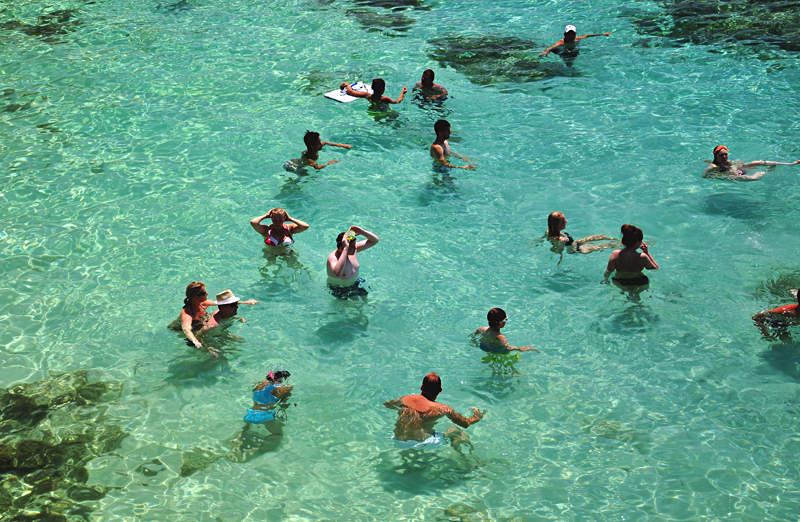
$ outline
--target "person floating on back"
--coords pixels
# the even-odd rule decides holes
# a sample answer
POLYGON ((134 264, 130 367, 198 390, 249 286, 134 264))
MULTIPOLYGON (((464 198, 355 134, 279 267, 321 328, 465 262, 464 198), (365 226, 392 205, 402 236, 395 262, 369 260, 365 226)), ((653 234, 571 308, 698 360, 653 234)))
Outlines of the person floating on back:
POLYGON ((800 316, 797 311, 800 306, 800 293, 797 289, 789 291, 794 293, 798 301, 797 304, 784 305, 771 310, 765 310, 752 317, 755 324, 759 329, 763 337, 768 340, 780 340, 786 342, 792 342, 792 338, 787 329, 790 326, 794 326, 800 324, 800 316))
POLYGON ((416 83, 415 89, 418 90, 424 100, 429 101, 444 99, 448 93, 445 87, 442 85, 434 83, 435 75, 434 70, 428 69, 422 73, 421 81, 416 83))
POLYGON ((316 132, 306 131, 303 139, 306 146, 306 149, 298 159, 287 160, 283 168, 288 171, 302 174, 306 173, 304 167, 310 166, 317 170, 321 170, 327 166, 338 162, 338 160, 332 160, 322 165, 317 163, 320 152, 325 145, 351 149, 351 145, 328 142, 321 141, 319 133, 316 132))
POLYGON ((466 428, 482 419, 486 412, 473 407, 471 417, 464 417, 447 405, 436 402, 436 398, 442 390, 441 379, 436 373, 429 373, 423 380, 421 388, 421 394, 409 395, 383 403, 388 408, 398 410, 398 416, 392 439, 397 447, 408 449, 412 448, 421 449, 427 447, 438 447, 444 445, 448 438, 457 440, 470 446, 467 435, 456 428, 451 428, 443 433, 436 432, 433 427, 441 417, 446 416, 453 422, 461 427, 466 428))
POLYGON ((468 158, 459 154, 452 152, 448 142, 451 132, 450 123, 446 120, 440 119, 434 125, 434 130, 436 134, 436 139, 430 148, 430 155, 433 159, 434 163, 434 169, 446 173, 452 168, 456 168, 469 170, 473 170, 478 167, 470 163, 468 158), (463 166, 457 166, 449 163, 448 159, 450 154, 469 163, 463 166))
POLYGON ((407 88, 403 87, 401 92, 397 99, 394 100, 384 94, 386 86, 383 79, 378 78, 373 80, 371 86, 373 93, 354 91, 348 83, 344 82, 340 85, 340 88, 346 91, 348 95, 355 97, 368 99, 371 103, 378 104, 397 104, 401 102, 407 92, 407 88))
POLYGON ((612 32, 608 32, 600 34, 588 34, 580 36, 576 36, 576 28, 572 25, 566 25, 563 38, 548 48, 540 54, 540 57, 546 57, 551 52, 557 49, 577 52, 576 48, 579 40, 591 37, 604 36, 610 36, 612 32))
POLYGON ((489 326, 478 327, 471 335, 473 339, 479 342, 479 347, 484 351, 488 353, 501 354, 507 354, 512 351, 534 351, 538 352, 539 350, 530 346, 517 347, 509 345, 506 337, 501 333, 501 329, 506 326, 508 317, 503 309, 499 308, 492 308, 487 315, 489 326))
POLYGON ((751 181, 760 179, 769 171, 776 166, 783 165, 795 165, 800 164, 800 160, 789 163, 761 160, 747 163, 741 162, 732 163, 728 159, 728 148, 723 145, 719 145, 713 149, 713 161, 705 160, 710 164, 705 170, 703 174, 703 178, 717 178, 735 181, 751 181), (768 169, 747 175, 748 171, 759 166, 766 166, 768 169))

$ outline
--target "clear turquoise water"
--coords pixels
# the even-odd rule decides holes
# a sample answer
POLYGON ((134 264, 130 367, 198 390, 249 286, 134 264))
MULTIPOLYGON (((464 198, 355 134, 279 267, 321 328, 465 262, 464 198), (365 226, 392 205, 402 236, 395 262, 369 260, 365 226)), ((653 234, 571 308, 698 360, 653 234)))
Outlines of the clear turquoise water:
MULTIPOLYGON (((790 302, 786 289, 800 287, 796 167, 780 167, 757 183, 733 184, 699 177, 714 145, 727 144, 734 160, 799 158, 799 57, 767 47, 680 46, 636 33, 627 8, 608 2, 425 2, 422 9, 393 11, 398 29, 369 30, 391 15, 387 9, 349 2, 297 1, 280 4, 192 1, 187 9, 151 2, 8 2, 0 20, 35 24, 42 13, 76 8, 63 34, 40 37, 7 27, 1 31, 0 88, 15 91, 0 97, 0 247, 0 387, 78 368, 125 382, 125 394, 108 416, 132 434, 118 452, 91 462, 90 483, 117 487, 94 507, 97 519, 300 520, 437 520, 452 503, 467 503, 494 520, 794 520, 800 508, 800 356, 796 344, 770 344, 760 338, 749 317, 764 308, 790 302), (567 22, 586 32, 613 31, 613 37, 588 40, 571 72, 550 56, 556 75, 543 80, 482 86, 430 59, 431 40, 450 34, 512 36, 537 42, 533 54, 556 40, 567 22), (448 448, 411 458, 398 453, 388 440, 395 416, 382 402, 414 391, 429 370, 443 376, 442 401, 465 413, 471 405, 489 410, 484 420, 468 430, 480 463, 448 448), (557 256, 544 247, 531 247, 554 209, 566 213, 573 236, 617 232, 625 221, 641 226, 661 267, 639 303, 601 283, 607 253, 557 256), (186 479, 178 475, 182 454, 198 447, 226 454, 248 404, 250 386, 277 362, 290 368, 296 388, 285 435, 278 449, 241 465, 222 459, 186 479), (208 362, 165 326, 180 310, 185 285, 204 280, 212 294, 227 288, 263 303, 241 311, 248 322, 233 329, 247 341, 223 363, 208 362), (376 122, 364 103, 338 104, 321 97, 345 79, 386 78, 391 97, 431 66, 452 95, 441 110, 406 99, 393 119, 376 122), (335 235, 354 223, 378 233, 381 243, 361 256, 362 272, 372 289, 367 304, 337 302, 326 292, 324 265, 335 235), (492 375, 466 337, 495 305, 511 316, 506 332, 512 344, 535 344, 542 353, 523 354, 518 377, 492 375), (278 204, 312 227, 298 239, 295 259, 268 260, 247 221, 278 204), (445 181, 431 170, 427 149, 440 116, 454 125, 453 149, 474 158, 480 168, 445 181), (280 167, 300 152, 305 129, 319 130, 324 140, 353 144, 352 151, 324 150, 321 159, 341 162, 302 179, 280 167), (153 478, 135 470, 156 457, 167 467, 153 478)), ((658 12, 658 5, 642 1, 637 12, 658 12)))

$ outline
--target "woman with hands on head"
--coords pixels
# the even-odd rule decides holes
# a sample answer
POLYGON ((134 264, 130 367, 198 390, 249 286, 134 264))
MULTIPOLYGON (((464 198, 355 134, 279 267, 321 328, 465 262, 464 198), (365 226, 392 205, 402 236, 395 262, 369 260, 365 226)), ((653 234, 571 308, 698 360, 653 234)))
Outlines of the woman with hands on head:
POLYGON ((250 222, 253 229, 261 235, 264 239, 265 244, 273 254, 280 255, 289 253, 294 242, 293 235, 306 231, 310 227, 307 223, 290 217, 285 209, 278 207, 272 209, 263 216, 254 217, 250 222), (272 223, 269 225, 260 224, 264 219, 271 219, 272 223))

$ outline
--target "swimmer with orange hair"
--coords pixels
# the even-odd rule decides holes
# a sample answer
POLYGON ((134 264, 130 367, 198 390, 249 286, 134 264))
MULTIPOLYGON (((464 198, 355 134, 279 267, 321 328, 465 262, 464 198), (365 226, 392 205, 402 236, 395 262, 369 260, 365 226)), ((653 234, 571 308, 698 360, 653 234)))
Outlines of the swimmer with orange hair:
POLYGON ((739 181, 752 181, 760 179, 769 171, 776 166, 783 165, 795 165, 800 164, 800 160, 789 163, 761 160, 747 163, 741 162, 732 163, 728 159, 728 148, 723 145, 719 145, 713 149, 713 161, 705 160, 710 164, 705 170, 703 174, 703 178, 715 178, 739 181), (769 168, 763 171, 759 171, 752 174, 747 174, 748 171, 760 166, 765 166, 769 168))

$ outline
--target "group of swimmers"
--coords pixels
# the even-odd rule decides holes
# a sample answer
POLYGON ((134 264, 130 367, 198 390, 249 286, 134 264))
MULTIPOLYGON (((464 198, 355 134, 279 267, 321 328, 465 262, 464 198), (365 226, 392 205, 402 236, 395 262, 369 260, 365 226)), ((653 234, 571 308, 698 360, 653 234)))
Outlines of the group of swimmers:
MULTIPOLYGON (((649 280, 642 271, 660 268, 643 240, 643 230, 629 224, 622 225, 620 240, 601 234, 575 240, 565 231, 567 220, 563 213, 553 212, 548 217, 547 239, 552 242, 555 251, 563 252, 566 247, 576 254, 623 246, 611 252, 603 279, 635 295, 648 287, 649 280)), ((463 429, 481 420, 485 412, 472 407, 473 415, 465 418, 446 405, 435 401, 442 390, 441 379, 436 373, 429 373, 423 380, 420 394, 408 395, 384 404, 399 411, 393 437, 397 447, 412 448, 439 446, 450 440, 451 444, 472 446, 465 434, 455 427, 440 434, 433 429, 436 421, 445 416, 463 429)), ((206 350, 214 357, 220 357, 220 350, 203 344, 203 336, 227 328, 235 320, 239 304, 256 305, 256 300, 242 301, 229 290, 217 294, 216 301, 209 300, 203 282, 191 282, 186 289, 186 298, 178 320, 189 345, 206 350), (218 311, 210 316, 206 309, 217 305, 218 311)), ((326 268, 330 292, 340 300, 367 296, 359 275, 358 254, 380 242, 376 234, 354 225, 336 236, 336 249, 328 255, 326 268)), ((264 381, 256 383, 253 392, 253 405, 244 417, 245 427, 237 438, 239 458, 246 461, 249 449, 240 445, 251 424, 264 424, 273 438, 282 435, 282 423, 276 419, 275 405, 289 396, 293 387, 283 384, 290 374, 287 370, 270 371, 264 381)), ((250 221, 251 227, 263 237, 266 250, 272 255, 283 255, 291 252, 295 236, 310 228, 304 221, 291 217, 285 209, 273 208, 263 215, 255 217, 250 221), (269 218, 269 226, 261 223, 269 218)), ((729 162, 727 147, 721 145, 714 148, 713 159, 702 176, 744 181, 758 180, 775 165, 800 165, 800 160, 790 163, 770 161, 729 162), (748 174, 751 169, 762 166, 768 169, 748 174)), ((488 325, 479 327, 472 333, 472 338, 481 350, 491 355, 506 355, 514 352, 539 351, 531 346, 513 347, 501 332, 509 318, 502 308, 492 308, 487 315, 488 325)), ((439 120, 434 124, 435 140, 429 150, 435 171, 446 173, 453 168, 472 170, 477 167, 468 159, 451 151, 448 141, 451 131, 449 121, 439 120), (457 166, 450 162, 451 155, 463 160, 465 165, 457 166)), ((300 158, 287 161, 283 168, 302 175, 306 167, 320 170, 339 161, 333 160, 319 164, 319 154, 325 145, 349 149, 350 145, 322 141, 319 133, 307 131, 303 139, 306 147, 300 158)), ((770 329, 787 317, 798 323, 799 292, 798 303, 759 313, 753 318, 766 338, 773 336, 770 329)), ((385 95, 386 83, 378 78, 372 81, 372 93, 357 91, 345 82, 339 87, 350 96, 367 99, 374 104, 396 104, 402 102, 407 90, 404 86, 396 100, 385 95)), ((574 26, 567 25, 563 38, 541 53, 542 58, 553 51, 569 54, 581 39, 599 36, 610 36, 611 32, 578 36, 574 26)), ((448 93, 444 85, 436 84, 433 70, 426 70, 416 86, 425 100, 444 101, 448 93)))

